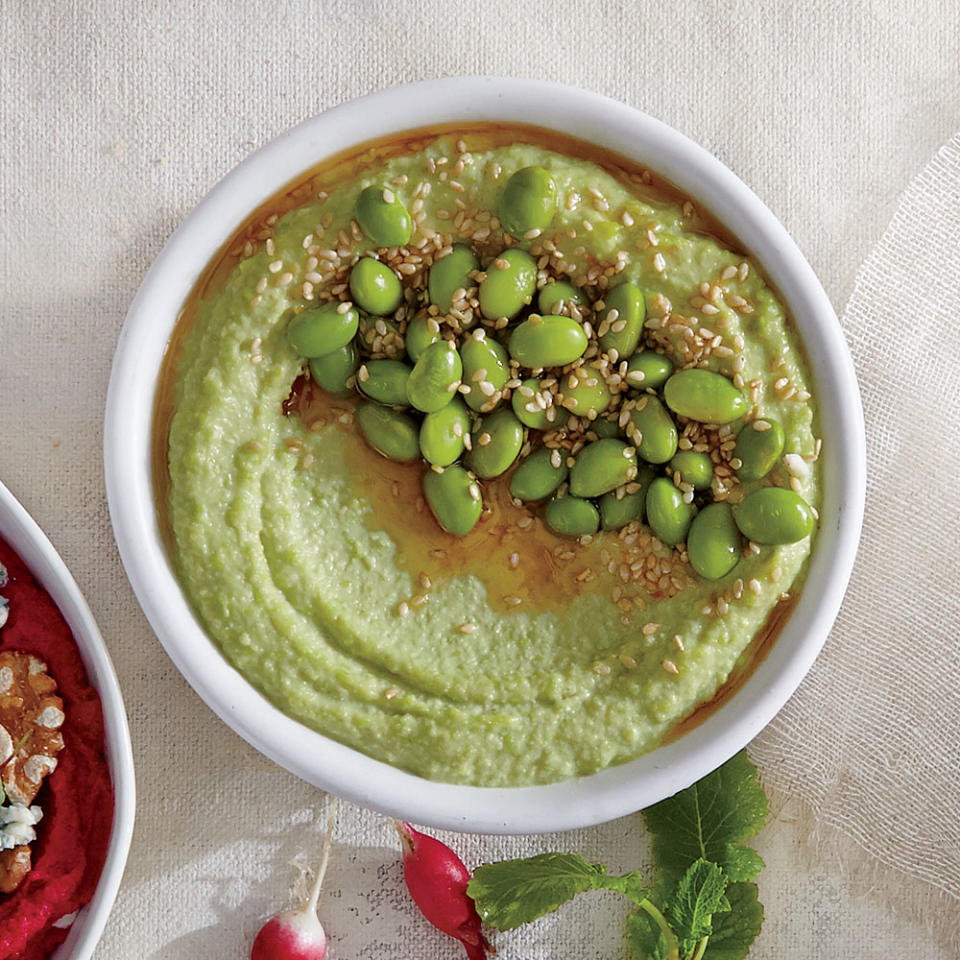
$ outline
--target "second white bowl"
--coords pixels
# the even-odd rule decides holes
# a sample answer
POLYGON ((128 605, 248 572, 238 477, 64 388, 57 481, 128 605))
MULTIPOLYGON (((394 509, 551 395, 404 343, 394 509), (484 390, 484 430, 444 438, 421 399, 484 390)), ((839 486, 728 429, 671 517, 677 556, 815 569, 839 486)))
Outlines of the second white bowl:
POLYGON ((132 837, 135 812, 135 777, 131 744, 125 709, 114 669, 100 632, 76 582, 42 530, 5 486, 0 482, 0 535, 20 558, 56 604, 72 632, 90 682, 100 696, 104 721, 106 756, 114 793, 113 825, 106 858, 94 896, 79 912, 66 939, 50 960, 88 960, 97 945, 119 889, 132 837))

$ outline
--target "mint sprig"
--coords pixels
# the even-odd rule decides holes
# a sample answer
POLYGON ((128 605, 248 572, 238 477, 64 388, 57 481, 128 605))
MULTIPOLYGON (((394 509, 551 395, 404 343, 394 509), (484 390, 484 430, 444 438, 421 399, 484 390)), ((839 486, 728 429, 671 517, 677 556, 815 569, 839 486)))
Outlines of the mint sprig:
POLYGON ((761 857, 744 843, 762 827, 769 809, 755 769, 744 751, 691 787, 643 812, 651 835, 658 880, 653 888, 645 885, 639 870, 613 877, 603 865, 592 864, 576 854, 550 853, 480 866, 467 887, 483 920, 501 930, 509 930, 545 915, 576 896, 591 890, 617 890, 637 905, 627 922, 627 943, 634 960, 743 960, 762 926, 763 912, 752 880, 764 866, 761 857))
POLYGON ((731 882, 753 880, 765 866, 757 853, 742 844, 762 828, 768 813, 767 799, 757 779, 757 770, 743 750, 719 768, 685 790, 643 811, 644 820, 653 838, 653 856, 660 871, 661 883, 669 886, 678 881, 690 864, 701 858, 717 863, 731 882))
POLYGON ((606 889, 619 891, 639 905, 649 894, 638 871, 617 877, 609 875, 603 865, 591 864, 579 855, 564 853, 547 853, 536 856, 484 865, 475 871, 468 885, 468 894, 473 898, 482 919, 501 930, 509 930, 533 921, 557 908, 577 895, 590 890, 606 889))

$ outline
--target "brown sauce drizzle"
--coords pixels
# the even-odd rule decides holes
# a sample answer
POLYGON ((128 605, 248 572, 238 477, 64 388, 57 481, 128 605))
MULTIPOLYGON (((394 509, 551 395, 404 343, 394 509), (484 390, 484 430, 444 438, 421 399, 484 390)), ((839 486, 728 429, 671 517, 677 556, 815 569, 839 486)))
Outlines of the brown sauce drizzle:
POLYGON ((486 585, 488 602, 498 610, 560 610, 588 586, 595 590, 608 576, 594 573, 600 568, 599 539, 587 545, 554 535, 540 520, 533 520, 527 509, 514 504, 509 492, 510 473, 484 484, 484 512, 480 522, 464 538, 448 534, 437 525, 422 496, 421 483, 426 465, 394 463, 379 455, 363 441, 354 423, 340 424, 339 417, 352 414, 358 403, 353 397, 331 397, 307 377, 301 377, 296 384, 287 407, 313 429, 333 422, 349 435, 345 456, 360 489, 373 508, 370 527, 385 531, 397 546, 398 565, 410 573, 415 583, 413 598, 425 592, 416 585, 423 574, 436 586, 452 574, 474 574, 486 585))
MULTIPOLYGON (((372 526, 385 531, 397 545, 398 561, 414 578, 413 607, 429 589, 421 586, 425 576, 434 587, 452 573, 474 573, 486 584, 489 603, 500 610, 560 610, 582 591, 609 590, 616 578, 608 574, 600 557, 604 542, 615 553, 616 540, 600 536, 587 545, 553 535, 539 519, 530 523, 527 508, 515 506, 509 494, 509 476, 484 484, 485 516, 468 537, 454 537, 439 529, 421 496, 423 465, 398 464, 383 458, 364 443, 351 420, 357 399, 329 396, 306 377, 299 378, 284 409, 315 430, 333 422, 350 436, 346 454, 359 489, 374 507, 372 526)), ((596 163, 641 198, 682 204, 690 198, 661 177, 619 154, 553 131, 526 125, 479 123, 417 130, 367 143, 322 161, 255 210, 226 242, 200 276, 181 309, 164 358, 155 398, 152 452, 152 477, 159 525, 168 553, 176 555, 168 512, 170 485, 168 458, 170 426, 174 411, 174 388, 186 337, 192 328, 199 303, 222 286, 238 262, 272 233, 272 223, 289 211, 316 200, 318 193, 398 155, 420 152, 440 137, 455 135, 475 152, 523 142, 596 163)), ((788 594, 778 603, 732 673, 710 701, 701 704, 669 732, 668 742, 696 727, 720 705, 730 700, 769 651, 796 602, 796 595, 788 594)), ((699 204, 695 204, 686 226, 735 250, 743 246, 699 204)), ((631 615, 638 628, 646 619, 640 610, 631 615)))

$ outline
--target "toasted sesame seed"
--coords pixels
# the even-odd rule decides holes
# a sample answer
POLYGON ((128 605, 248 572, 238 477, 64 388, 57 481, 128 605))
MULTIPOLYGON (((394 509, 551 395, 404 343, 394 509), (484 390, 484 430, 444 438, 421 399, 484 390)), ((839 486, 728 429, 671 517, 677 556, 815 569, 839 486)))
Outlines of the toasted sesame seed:
POLYGON ((472 623, 462 623, 458 628, 459 632, 467 635, 475 633, 478 629, 476 624, 472 623))
POLYGON ((397 606, 395 612, 397 616, 405 616, 409 611, 409 604, 405 601, 401 601, 397 606))
POLYGON ((594 664, 593 670, 600 675, 608 675, 612 672, 612 668, 608 664, 601 662, 597 662, 599 663, 594 664))
POLYGON ((762 591, 762 586, 759 580, 754 578, 749 581, 748 586, 749 590, 753 593, 759 595, 762 591))
POLYGON ((654 634, 659 627, 659 623, 653 622, 648 622, 643 626, 642 631, 643 635, 650 636, 654 634))
POLYGON ((661 663, 662 669, 666 672, 673 675, 677 675, 679 672, 678 668, 672 660, 664 659, 661 663))

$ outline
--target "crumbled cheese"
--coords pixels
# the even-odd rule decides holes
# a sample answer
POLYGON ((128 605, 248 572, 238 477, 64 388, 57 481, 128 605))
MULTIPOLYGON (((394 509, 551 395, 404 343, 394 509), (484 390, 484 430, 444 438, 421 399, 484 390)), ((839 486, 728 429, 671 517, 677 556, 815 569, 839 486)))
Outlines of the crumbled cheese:
MULTIPOLYGON (((7 598, 0 596, 0 629, 4 626, 8 617, 8 602, 7 598)), ((0 589, 6 586, 8 581, 8 576, 6 568, 0 563, 0 589)))
POLYGON ((43 814, 40 806, 27 807, 21 804, 15 804, 0 806, 0 851, 12 849, 18 846, 30 843, 36 839, 36 834, 33 828, 42 818, 43 814))

